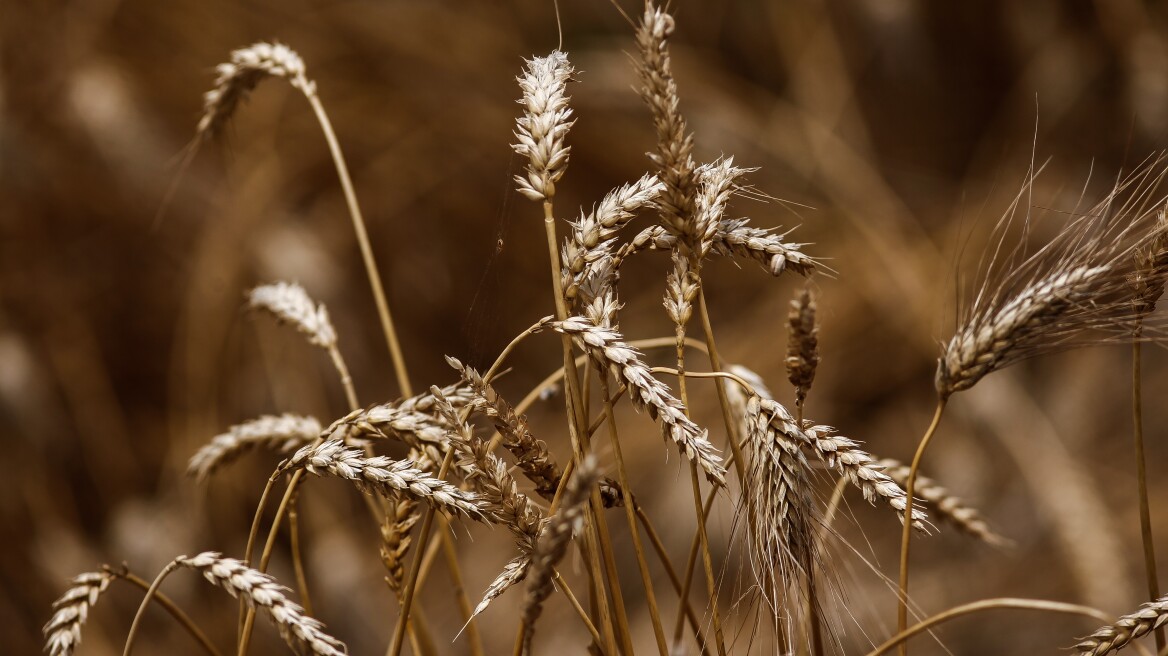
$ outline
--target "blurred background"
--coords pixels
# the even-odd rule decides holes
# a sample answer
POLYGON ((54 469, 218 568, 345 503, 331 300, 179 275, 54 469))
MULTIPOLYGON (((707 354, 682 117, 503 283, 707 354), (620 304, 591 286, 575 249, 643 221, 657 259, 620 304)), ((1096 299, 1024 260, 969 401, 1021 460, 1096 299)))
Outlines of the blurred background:
MULTIPOLYGON (((284 42, 302 54, 348 159, 416 387, 453 381, 444 353, 484 367, 513 335, 552 310, 539 208, 510 190, 521 164, 510 151, 522 58, 549 52, 559 40, 552 2, 267 1, 11 0, 0 8, 0 516, 0 653, 38 654, 51 605, 75 574, 122 562, 148 580, 176 554, 214 549, 239 556, 259 493, 277 457, 252 454, 200 487, 183 475, 188 456, 228 426, 264 413, 299 412, 330 421, 347 409, 327 359, 291 331, 242 312, 244 291, 261 282, 296 279, 329 308, 364 404, 398 397, 344 201, 324 142, 305 99, 280 81, 265 82, 176 183, 177 165, 191 138, 216 66, 234 49, 263 39, 284 42), (170 184, 177 190, 160 220, 154 221, 170 184)), ((701 159, 733 154, 757 188, 784 202, 736 201, 730 213, 784 229, 837 272, 815 280, 821 307, 823 360, 806 414, 864 443, 875 455, 908 460, 931 415, 937 343, 952 334, 956 295, 997 219, 1022 187, 1032 161, 1044 166, 1031 202, 1059 211, 1102 196, 1119 176, 1168 144, 1168 26, 1165 5, 1131 0, 936 3, 888 0, 699 3, 674 0, 673 67, 701 159)), ((996 550, 948 530, 915 543, 912 597, 926 614, 988 596, 1032 597, 1090 604, 1114 615, 1135 609, 1145 596, 1130 438, 1130 348, 1119 344, 1048 357, 996 374, 954 399, 925 465, 926 472, 978 508, 1015 546, 996 550)), ((557 213, 568 219, 647 169, 654 138, 648 112, 634 91, 632 28, 610 3, 562 1, 563 46, 578 69, 570 169, 558 187, 557 213)), ((354 654, 381 653, 397 614, 377 557, 377 535, 355 494, 337 482, 312 480, 302 496, 310 579, 319 615, 354 654)), ((849 492, 828 593, 839 653, 861 653, 893 632, 895 596, 873 570, 895 579, 899 523, 849 492)), ((758 370, 785 403, 792 399, 783 372, 786 304, 803 281, 717 260, 704 273, 723 356, 758 370)), ((1092 620, 1001 611, 956 621, 915 642, 916 654, 1052 653, 1097 628, 1092 620)), ((622 418, 637 491, 676 559, 683 559, 694 525, 686 472, 644 416, 622 418)), ((1167 355, 1150 347, 1144 358, 1153 515, 1159 545, 1168 545, 1167 355)), ((623 328, 631 339, 673 334, 659 305, 669 259, 649 252, 622 276, 623 328)), ((119 654, 141 591, 116 582, 89 616, 82 654, 119 654)), ((474 599, 513 554, 504 531, 457 529, 469 594, 474 599)), ((178 574, 164 588, 226 646, 237 605, 190 574, 178 574)), ((500 388, 514 402, 556 366, 559 341, 544 335, 520 347, 500 388)), ((731 546, 735 509, 723 502, 711 523, 717 560, 725 565, 724 613, 747 590, 750 574, 731 546)), ((420 599, 443 653, 466 653, 442 571, 420 599)), ((557 595, 536 632, 536 653, 578 649, 584 633, 557 595)), ((163 613, 152 611, 139 643, 140 653, 197 653, 194 645, 163 613)), ((521 593, 511 592, 484 616, 489 652, 510 648, 521 593)), ((640 649, 654 649, 632 558, 621 564, 640 649)), ((531 412, 536 432, 566 459, 557 400, 531 412)), ((723 442, 707 388, 696 415, 723 442)), ((254 654, 278 649, 276 633, 260 622, 254 654)), ((658 597, 671 618, 677 602, 659 569, 658 597)), ((610 519, 619 548, 629 548, 623 518, 610 519)), ((283 545, 273 572, 291 582, 283 545)))

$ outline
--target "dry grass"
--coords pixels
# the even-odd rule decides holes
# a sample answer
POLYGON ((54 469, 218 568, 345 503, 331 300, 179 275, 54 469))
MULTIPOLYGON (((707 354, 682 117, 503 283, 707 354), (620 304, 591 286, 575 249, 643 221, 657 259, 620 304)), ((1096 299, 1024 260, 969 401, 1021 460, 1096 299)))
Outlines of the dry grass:
MULTIPOLYGON (((665 10, 648 2, 612 39, 586 46, 571 26, 560 49, 526 60, 518 77, 519 117, 495 94, 526 53, 507 47, 508 74, 447 87, 475 115, 439 113, 393 137, 355 110, 373 75, 318 39, 294 39, 304 50, 263 42, 234 52, 218 68, 166 210, 185 231, 192 201, 222 194, 216 228, 189 250, 201 281, 179 305, 169 451, 137 437, 162 431, 124 420, 100 373, 105 341, 77 312, 45 332, 71 420, 103 439, 48 461, 35 448, 14 477, 61 479, 51 495, 19 490, 37 541, 24 549, 56 578, 112 558, 165 569, 148 589, 129 633, 118 628, 129 607, 106 589, 129 570, 108 568, 76 577, 43 629, 45 649, 55 656, 85 649, 160 651, 191 633, 207 652, 268 653, 276 635, 299 653, 472 653, 789 653, 819 656, 902 648, 911 634, 945 623, 930 645, 920 638, 912 650, 1036 650, 1069 645, 1091 628, 1080 619, 1033 623, 972 617, 949 628, 949 620, 997 607, 1105 617, 1146 604, 1074 646, 1099 655, 1152 635, 1166 622, 1156 580, 1154 542, 1161 527, 1154 440, 1143 441, 1141 390, 1160 374, 1141 370, 1140 342, 1162 342, 1164 321, 1156 306, 1165 286, 1163 160, 1154 155, 1103 193, 1058 191, 1067 169, 1027 174, 1023 192, 1006 203, 986 191, 986 207, 1010 207, 995 230, 965 226, 977 265, 953 295, 940 282, 960 250, 939 223, 906 221, 895 184, 878 178, 885 144, 863 130, 866 96, 833 29, 792 30, 810 20, 788 8, 749 8, 771 25, 792 93, 769 119, 714 111, 709 100, 725 92, 687 39, 748 9, 665 10), (1039 356, 1115 342, 1134 344, 1132 386, 1099 375, 1099 383, 1134 395, 1138 473, 1117 457, 1090 473, 1110 482, 1100 493, 1089 479, 1045 483, 1104 498, 1116 513, 1095 523, 1144 560, 1147 594, 1117 557, 1098 576, 1114 594, 1101 612, 1068 577, 1015 569, 1037 554, 1062 569, 1075 569, 1066 531, 1052 537, 1039 504, 1022 492, 1041 468, 986 449, 975 437, 1009 421, 979 417, 986 405, 963 402, 1001 379, 1077 361, 1039 356), (403 209, 435 188, 462 214, 490 217, 490 192, 462 180, 458 162, 471 150, 499 154, 511 118, 514 159, 491 158, 492 180, 514 183, 506 198, 531 200, 503 210, 495 236, 403 209), (301 98, 286 109, 289 125, 316 119, 329 159, 262 152, 319 138, 304 130, 263 141, 254 134, 279 91, 253 93, 265 77, 283 78, 301 98), (453 131, 445 157, 384 173, 373 152, 392 142, 407 152, 453 131), (238 605, 170 583, 175 601, 157 591, 172 570, 192 568, 243 602, 238 605), (357 237, 326 227, 318 238, 272 206, 324 217, 348 210, 357 237), (938 409, 912 460, 878 460, 871 452, 908 454, 930 395, 938 409), (208 178, 206 158, 232 138, 231 180, 208 178), (236 328, 237 290, 251 288, 245 304, 278 320, 236 328), (458 324, 469 299, 473 345, 448 339, 458 324), (936 318, 951 304, 958 315, 937 353, 936 318), (821 215, 848 221, 837 226, 766 227, 821 215), (205 513, 178 472, 184 462, 208 499, 205 513), (893 564, 897 525, 887 508, 903 522, 898 600, 893 564), (468 122, 500 139, 478 150, 467 137, 468 122), (773 202, 756 184, 821 206, 773 202), (805 411, 863 437, 864 443, 804 418, 805 411), (486 275, 467 262, 477 246, 491 256, 486 275), (727 363, 739 360, 788 387, 767 389, 764 377, 727 363), (373 204, 370 240, 356 194, 373 204), (909 537, 915 526, 915 575, 909 588, 909 537), (146 611, 152 599, 167 607, 176 623, 146 611), (797 63, 827 61, 812 80, 797 63), (395 254, 383 277, 373 252, 395 254), (135 514, 125 510, 127 497, 151 500, 135 514), (218 551, 169 559, 208 542, 218 551), (379 322, 388 352, 369 346, 379 322), (251 637, 256 613, 275 624, 251 637), (109 535, 107 543, 84 543, 81 531, 109 535), (228 377, 220 366, 237 358, 247 364, 228 377), (597 124, 616 133, 602 149, 597 124), (150 471, 148 492, 129 483, 150 471), (326 251, 338 274, 312 258, 326 251), (608 123, 620 111, 641 122, 608 123), (334 134, 325 103, 341 118, 334 134)), ((1049 408, 1079 459, 1129 450, 1069 433, 1072 423, 1112 435, 1128 431, 1111 397, 1088 402, 1064 373, 1030 385, 1035 408, 1049 408)), ((21 386, 21 349, 0 340, 0 357, 15 364, 0 379, 0 400, 21 386)), ((747 100, 765 70, 729 83, 747 100)), ((1086 348, 1081 355, 1095 368, 1111 351, 1086 348)), ((821 8, 805 8, 820 27, 834 25, 821 8)), ((142 318, 148 298, 124 315, 142 318)), ((406 31, 404 44, 434 37, 406 31)), ((454 49, 449 65, 467 66, 454 49)))

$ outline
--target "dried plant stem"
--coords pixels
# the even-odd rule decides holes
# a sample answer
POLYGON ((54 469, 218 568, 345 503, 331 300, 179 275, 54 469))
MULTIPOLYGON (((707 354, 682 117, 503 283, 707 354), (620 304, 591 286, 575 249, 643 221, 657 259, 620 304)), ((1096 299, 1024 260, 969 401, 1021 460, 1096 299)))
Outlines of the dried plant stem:
MULTIPOLYGON (((598 550, 603 550, 611 554, 611 546, 606 532, 601 530, 602 508, 598 488, 594 487, 585 517, 585 553, 588 558, 591 582, 596 589, 594 598, 610 654, 617 654, 617 648, 602 575, 598 550)), ((561 333, 564 365, 569 434, 576 460, 582 461, 587 455, 587 437, 581 429, 586 425, 580 391, 580 377, 572 351, 571 336, 561 333)), ((550 264, 557 320, 567 320, 568 312, 561 285, 561 272, 555 221, 552 202, 546 199, 543 203, 545 233, 550 264)), ((623 630, 620 637, 625 653, 632 654, 631 639, 623 630)), ((614 587, 614 604, 619 596, 619 581, 614 579, 607 582, 609 587, 614 587)), ((618 623, 627 627, 622 608, 618 623)))
MULTIPOLYGON (((682 602, 681 607, 692 628, 701 653, 705 656, 709 654, 708 647, 697 617, 689 601, 682 594, 684 590, 683 585, 664 545, 650 520, 638 503, 636 509, 636 515, 641 522, 658 556, 682 602)), ((705 509, 707 514, 711 506, 714 492, 712 490, 705 509)), ((696 533, 692 551, 693 559, 696 559, 697 546, 697 538, 696 533)), ((689 568, 692 570, 692 559, 689 568)))
POLYGON ((158 575, 148 588, 134 618, 128 633, 125 645, 123 652, 123 656, 129 656, 132 650, 136 635, 146 608, 165 578, 172 572, 180 566, 177 559, 170 562, 158 575))
MULTIPOLYGON (((195 624, 191 618, 166 595, 155 590, 154 599, 177 621, 183 626, 202 647, 209 654, 213 656, 221 656, 220 652, 210 641, 203 631, 195 624)), ((118 577, 146 591, 150 591, 151 583, 128 571, 117 572, 118 577)))
MULTIPOLYGON (((279 527, 287 514, 293 498, 296 488, 303 477, 305 469, 298 469, 290 480, 286 491, 276 512, 256 570, 264 574, 270 561, 279 527)), ((246 656, 249 645, 251 633, 254 625, 256 611, 254 606, 249 606, 246 612, 240 637, 238 652, 239 656, 246 656)), ((256 512, 262 512, 262 508, 256 512)))
MULTIPOLYGON (((427 505, 423 515, 422 525, 418 537, 415 554, 405 581, 400 601, 400 612, 395 628, 391 644, 387 652, 391 656, 399 656, 403 644, 403 640, 409 620, 410 611, 415 593, 422 561, 430 535, 434 516, 434 509, 433 505, 427 505)), ((453 462, 456 449, 448 448, 436 478, 444 480, 453 462)))
POLYGON ((443 525, 440 529, 442 537, 440 541, 447 564, 455 598, 458 603, 460 612, 466 624, 466 631, 472 654, 479 656, 483 655, 482 639, 476 622, 467 620, 472 617, 473 611, 466 593, 458 563, 457 551, 448 533, 443 525))
POLYGON ((403 356, 361 212, 345 161, 331 124, 319 98, 314 91, 304 93, 318 120, 334 162, 354 227, 362 257, 370 283, 382 328, 393 363, 398 385, 402 396, 411 397, 413 393, 403 356))
MULTIPOLYGON (((1148 585, 1149 601, 1154 601, 1160 598, 1148 493, 1142 415, 1142 382, 1141 367, 1142 353, 1140 337, 1141 328, 1138 323, 1133 336, 1132 351, 1133 410, 1133 428, 1142 541, 1144 554, 1146 580, 1148 585)), ((1161 626, 1155 629, 1155 640, 1158 652, 1166 648, 1165 629, 1161 626)))
POLYGON ((981 611, 997 609, 1013 609, 1043 611, 1079 615, 1110 621, 1109 617, 1100 610, 1086 606, 1053 601, 1013 598, 994 598, 960 605, 932 616, 909 628, 901 630, 894 636, 870 652, 865 656, 880 656, 891 651, 894 647, 901 646, 910 638, 937 625, 953 619, 981 611))
MULTIPOLYGON (((604 404, 604 412, 617 466, 618 478, 623 494, 624 508, 635 553, 646 596, 646 602, 659 651, 664 656, 669 653, 668 646, 662 627, 651 575, 644 554, 644 550, 638 530, 631 488, 617 430, 607 370, 598 371, 600 378, 600 389, 604 404)), ((696 465, 693 466, 696 477, 696 465)))
POLYGON ((298 595, 306 614, 310 616, 315 616, 307 584, 305 569, 303 563, 300 539, 298 504, 295 498, 290 507, 288 515, 292 560, 298 595))
POLYGON ((348 368, 337 346, 335 344, 328 347, 327 351, 340 379, 350 411, 356 410, 360 407, 358 399, 352 379, 348 368))
POLYGON ((558 570, 553 570, 553 580, 558 588, 562 591, 569 603, 579 616, 592 637, 596 645, 603 650, 601 646, 604 641, 601 637, 597 629, 586 611, 561 575, 558 570))
MULTIPOLYGON (((913 525, 909 516, 903 522, 902 538, 900 554, 900 571, 898 593, 898 632, 904 632, 907 628, 910 539, 913 525)), ((906 514, 911 515, 912 501, 914 497, 917 474, 923 455, 934 435, 941 419, 946 405, 946 397, 940 396, 931 422, 920 442, 913 458, 905 485, 905 490, 907 507, 906 514)), ((900 656, 907 656, 907 644, 901 641, 899 648, 900 656)))
MULTIPOLYGON (((717 651, 720 656, 725 656, 724 638, 717 601, 718 589, 709 548, 707 532, 700 487, 700 478, 698 474, 696 462, 690 461, 691 481, 701 556, 705 575, 717 651)), ((676 323, 676 354, 679 394, 686 416, 690 415, 687 383, 685 373, 685 323, 676 323)), ((683 624, 680 612, 675 624, 674 643, 680 642, 683 624)), ((700 279, 697 275, 695 266, 694 283, 700 287, 700 279)))

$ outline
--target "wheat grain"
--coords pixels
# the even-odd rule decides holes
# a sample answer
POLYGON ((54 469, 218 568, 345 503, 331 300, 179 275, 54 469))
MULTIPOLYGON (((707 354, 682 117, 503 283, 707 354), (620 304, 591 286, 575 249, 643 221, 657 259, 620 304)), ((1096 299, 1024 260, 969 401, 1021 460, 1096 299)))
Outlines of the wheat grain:
POLYGON ((315 94, 315 84, 307 78, 304 62, 297 53, 283 44, 260 42, 248 47, 232 51, 230 62, 220 64, 216 69, 217 76, 214 87, 204 95, 204 112, 196 129, 200 138, 210 138, 218 134, 234 112, 237 105, 266 77, 277 77, 285 79, 295 88, 308 95, 315 94))
POLYGON ((343 656, 347 650, 343 643, 324 632, 324 624, 306 615, 301 607, 286 597, 287 588, 281 585, 271 576, 249 567, 240 561, 222 556, 216 552, 205 552, 192 557, 179 557, 175 561, 178 565, 200 571, 209 582, 224 589, 234 597, 242 598, 249 606, 263 611, 275 624, 285 642, 298 651, 307 650, 313 654, 343 656))
POLYGON ((72 579, 70 588, 53 603, 54 614, 42 630, 46 638, 45 651, 52 656, 69 656, 81 642, 81 631, 88 617, 89 610, 106 590, 115 576, 113 572, 105 570, 80 574, 72 579))
POLYGON ((522 640, 525 653, 529 651, 535 623, 542 612, 542 607, 552 590, 552 580, 555 566, 564 556, 572 536, 580 527, 589 495, 598 478, 598 472, 595 458, 589 455, 579 467, 564 491, 559 510, 547 520, 540 535, 532 561, 528 568, 526 592, 522 613, 524 632, 522 640))
POLYGON ((1121 649, 1137 639, 1168 623, 1168 595, 1153 602, 1146 603, 1136 612, 1120 617, 1114 624, 1103 627, 1078 643, 1074 648, 1082 654, 1093 656, 1100 656, 1121 649))
POLYGON ((616 376, 629 390, 630 398, 636 407, 647 408, 652 417, 661 421, 667 437, 673 440, 685 457, 699 465, 709 480, 721 486, 725 484, 725 470, 714 446, 709 442, 707 433, 688 418, 680 401, 671 395, 667 386, 652 376, 648 367, 639 358, 639 352, 624 343, 619 333, 610 328, 603 327, 584 317, 573 317, 551 324, 556 331, 579 338, 585 349, 601 366, 610 367, 616 376))
POLYGON ((533 201, 550 200, 555 194, 555 185, 567 167, 570 147, 565 145, 565 138, 574 122, 566 93, 566 85, 573 71, 565 53, 554 50, 549 56, 529 59, 524 74, 517 79, 523 93, 524 116, 517 119, 515 134, 517 141, 512 147, 519 154, 527 158, 526 176, 514 176, 518 191, 533 201))
POLYGON ((285 464, 285 468, 302 468, 315 475, 329 475, 351 481, 364 492, 394 499, 396 490, 405 493, 444 512, 486 522, 493 518, 494 509, 476 494, 462 490, 415 467, 408 461, 396 461, 384 456, 366 457, 360 449, 346 447, 342 440, 330 439, 320 444, 302 448, 285 464))
POLYGON ((189 460, 187 472, 201 483, 219 468, 232 461, 244 452, 254 448, 266 448, 282 454, 287 454, 317 439, 321 432, 320 422, 312 417, 290 414, 276 416, 267 415, 233 426, 225 433, 216 436, 189 460))

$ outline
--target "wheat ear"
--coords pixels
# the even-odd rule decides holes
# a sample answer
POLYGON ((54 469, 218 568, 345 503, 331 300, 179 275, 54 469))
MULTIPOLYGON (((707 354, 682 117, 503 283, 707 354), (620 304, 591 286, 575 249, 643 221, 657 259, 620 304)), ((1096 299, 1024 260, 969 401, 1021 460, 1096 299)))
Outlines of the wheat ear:
POLYGON ((234 597, 242 598, 248 606, 261 610, 273 621, 286 643, 298 650, 326 656, 343 656, 347 651, 343 643, 324 632, 324 625, 314 618, 307 616, 299 605, 289 600, 286 594, 288 590, 269 575, 249 567, 239 560, 224 557, 215 552, 205 552, 192 557, 179 557, 175 562, 180 566, 200 571, 209 582, 225 590, 234 597))
POLYGON ((630 391, 630 398, 635 406, 648 409, 651 416, 661 421, 667 437, 673 440, 685 457, 699 465, 709 480, 720 486, 725 485, 725 472, 716 448, 709 442, 707 432, 700 428, 685 415, 681 402, 671 395, 667 386, 652 376, 648 366, 640 359, 638 351, 625 344, 619 333, 612 329, 599 326, 585 317, 573 317, 553 324, 555 331, 579 338, 585 349, 601 366, 609 367, 630 391))
POLYGON ((115 576, 110 570, 84 573, 73 578, 69 589, 53 603, 54 614, 42 630, 46 638, 45 651, 52 656, 69 656, 81 642, 81 631, 88 618, 89 609, 96 603, 101 594, 105 592, 115 576))
POLYGON ((1165 625, 1168 621, 1168 595, 1155 601, 1146 603, 1136 612, 1120 617, 1115 623, 1101 628, 1074 646, 1083 655, 1100 656, 1121 649, 1137 639, 1165 625))
POLYGON ((384 456, 366 457, 360 449, 346 447, 342 440, 330 439, 318 445, 303 447, 284 465, 284 469, 303 469, 315 475, 329 475, 351 481, 363 492, 394 499, 398 490, 445 512, 485 522, 492 518, 494 511, 486 501, 474 493, 462 490, 413 466, 410 461, 396 461, 384 456))
POLYGON ((801 413, 808 392, 812 386, 819 361, 818 336, 819 327, 816 318, 817 303, 809 288, 805 287, 795 299, 791 301, 788 316, 788 344, 785 362, 789 380, 796 391, 796 408, 801 413))
POLYGON ((202 138, 211 138, 218 134, 234 112, 239 103, 263 80, 269 77, 284 78, 295 88, 307 94, 315 93, 315 84, 307 78, 304 62, 297 53, 283 44, 261 42, 232 52, 230 61, 216 67, 217 76, 214 87, 204 95, 204 111, 197 128, 197 135, 202 138))
POLYGON ((201 483, 221 467, 229 463, 247 451, 256 448, 266 448, 282 454, 287 454, 317 439, 321 431, 321 425, 315 418, 292 414, 285 414, 277 416, 267 415, 233 426, 225 433, 216 436, 189 460, 187 472, 201 483))
MULTIPOLYGON (((915 495, 936 518, 955 527, 960 531, 993 546, 1007 546, 1012 542, 993 530, 978 510, 968 505, 961 499, 932 479, 918 474, 915 485, 915 495)), ((902 488, 906 484, 910 468, 899 461, 892 459, 882 459, 874 464, 902 488)))

